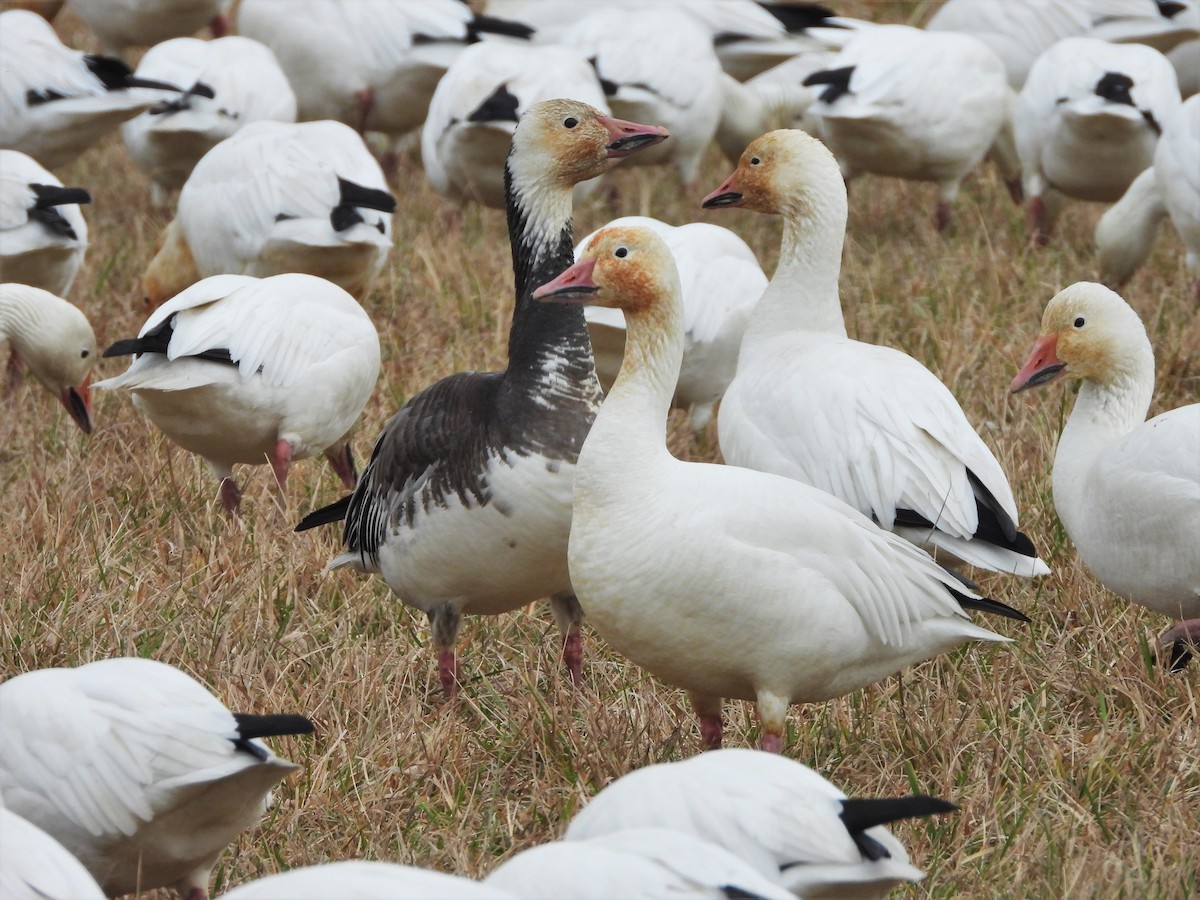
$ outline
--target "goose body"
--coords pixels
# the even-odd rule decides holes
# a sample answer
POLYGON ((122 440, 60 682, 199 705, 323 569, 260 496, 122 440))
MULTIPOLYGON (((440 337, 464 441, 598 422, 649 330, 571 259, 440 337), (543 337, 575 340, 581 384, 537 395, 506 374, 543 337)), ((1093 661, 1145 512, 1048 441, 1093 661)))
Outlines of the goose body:
POLYGON ((274 900, 285 897, 291 900, 327 900, 332 897, 352 897, 356 900, 394 900, 399 897, 409 900, 442 900, 447 897, 456 900, 515 900, 514 895, 500 889, 464 878, 411 866, 372 861, 341 861, 299 868, 240 884, 222 895, 223 900, 274 900))
POLYGON ((88 229, 79 205, 90 202, 90 196, 85 189, 64 187, 61 181, 30 157, 18 151, 0 149, 0 281, 31 285, 59 295, 68 293, 83 259, 88 243, 88 229))
POLYGON ((361 297, 385 261, 392 242, 392 213, 396 207, 380 167, 353 129, 333 121, 293 123, 261 121, 245 127, 209 151, 195 166, 180 193, 177 216, 164 233, 164 242, 142 278, 148 300, 155 305, 203 277, 229 273, 263 277, 295 271, 319 276, 361 297))
POLYGON ((601 233, 580 261, 535 294, 548 299, 586 289, 589 298, 621 307, 627 316, 627 342, 621 373, 596 418, 577 462, 568 558, 572 586, 591 623, 612 647, 662 679, 691 692, 706 744, 720 743, 720 697, 756 700, 765 747, 780 750, 787 705, 838 697, 970 640, 1006 640, 968 620, 958 599, 974 605, 979 600, 921 550, 881 528, 833 496, 789 478, 737 467, 681 462, 665 446, 665 422, 683 350, 682 314, 677 273, 665 244, 648 229, 613 228, 601 233))
POLYGON ((329 564, 378 573, 405 604, 425 612, 431 623, 443 688, 451 697, 458 687, 454 646, 463 613, 498 614, 550 595, 565 642, 565 655, 573 677, 579 679, 579 615, 566 565, 566 546, 571 520, 571 486, 575 462, 600 398, 582 310, 533 303, 531 290, 571 263, 572 186, 607 171, 615 159, 666 137, 662 129, 612 119, 578 101, 556 100, 537 104, 518 123, 505 172, 516 301, 509 340, 509 363, 503 372, 459 372, 417 393, 386 425, 352 496, 308 516, 299 529, 345 518, 344 552, 329 564))
POLYGON ((0 894, 8 898, 66 898, 73 900, 104 900, 105 895, 91 875, 76 858, 47 833, 0 804, 0 870, 0 894))
POLYGON ((800 480, 831 494, 941 558, 1027 577, 1049 572, 1028 539, 1017 530, 1018 515, 1011 488, 997 460, 972 427, 950 390, 918 361, 896 349, 852 340, 847 335, 839 297, 838 278, 846 218, 846 193, 833 158, 818 141, 799 131, 776 131, 762 137, 747 148, 734 175, 704 201, 710 207, 737 205, 784 216, 784 233, 779 266, 753 312, 741 348, 736 373, 725 394, 718 421, 720 445, 727 462, 800 480))
POLYGON ((1180 407, 1146 420, 1154 388, 1154 356, 1138 315, 1115 293, 1101 285, 1081 281, 1060 292, 1045 308, 1040 335, 1028 360, 1011 385, 1014 391, 1041 385, 1063 375, 1084 380, 1059 441, 1053 465, 1054 507, 1085 565, 1105 587, 1124 598, 1184 622, 1165 634, 1176 666, 1182 666, 1191 654, 1186 645, 1200 641, 1200 557, 1197 553, 1200 512, 1200 403, 1180 407))
MULTIPOLYGON (((476 200, 489 207, 505 207, 504 162, 509 153, 518 119, 536 103, 556 97, 575 99, 607 113, 609 108, 594 70, 579 49, 556 46, 516 46, 505 43, 485 41, 468 47, 456 59, 435 90, 421 134, 422 161, 430 183, 439 193, 461 202, 476 200)), ((596 185, 586 185, 576 195, 588 194, 596 185)))
POLYGON ((262 279, 236 275, 213 276, 198 283, 154 311, 135 339, 119 341, 105 351, 106 356, 135 355, 127 371, 94 387, 131 393, 135 404, 174 442, 205 459, 222 482, 222 499, 229 512, 236 512, 239 491, 232 479, 233 464, 271 464, 282 495, 291 462, 324 452, 348 487, 355 483, 348 435, 373 390, 380 366, 379 336, 364 310, 347 292, 322 279, 302 274, 285 274, 262 279))
POLYGON ((221 37, 228 28, 221 11, 230 5, 229 0, 71 0, 71 9, 98 36, 108 52, 120 56, 126 48, 133 46, 150 46, 171 39, 190 35, 206 25, 212 25, 214 36, 221 37))
POLYGON ((92 430, 90 386, 91 369, 98 357, 95 335, 85 315, 70 303, 42 289, 22 284, 0 283, 0 344, 7 342, 11 351, 7 367, 10 393, 24 366, 48 390, 57 397, 76 423, 87 434, 92 430))
POLYGON ((189 88, 199 83, 211 87, 213 98, 187 92, 164 100, 122 125, 122 136, 136 165, 152 179, 160 200, 165 197, 165 191, 181 187, 199 159, 215 145, 248 124, 261 120, 292 122, 296 119, 296 99, 272 52, 262 44, 244 37, 232 36, 206 41, 185 37, 168 40, 151 48, 142 58, 136 71, 139 76, 167 81, 189 88))
MULTIPOLYGON (((672 405, 690 411, 692 430, 701 431, 712 417, 713 409, 734 374, 741 340, 757 295, 768 283, 752 250, 730 230, 701 222, 672 226, 650 217, 630 216, 610 221, 609 226, 641 225, 655 231, 669 246, 680 273, 684 308, 685 348, 684 357, 672 405)), ((625 320, 620 310, 589 306, 584 310, 599 377, 604 390, 609 390, 620 369, 625 339, 625 320)), ((585 250, 597 231, 578 242, 576 257, 585 250)))
POLYGON ((1151 165, 1163 125, 1175 114, 1181 102, 1174 71, 1164 56, 1152 48, 1135 45, 1117 45, 1090 38, 1069 38, 1054 45, 1035 61, 1013 111, 1013 128, 1031 220, 1040 241, 1045 241, 1066 196, 1088 201, 1112 202, 1118 200, 1142 171, 1151 165))
POLYGON ((996 141, 1005 122, 1010 94, 1002 61, 986 45, 967 35, 927 31, 900 25, 872 27, 857 34, 825 68, 807 76, 803 83, 821 90, 810 111, 816 119, 818 131, 838 159, 847 181, 863 172, 935 183, 939 186, 938 224, 942 229, 949 223, 950 209, 964 177, 978 165, 996 141))
POLYGON ((527 900, 601 900, 617 897, 641 900, 664 898, 706 898, 753 897, 768 900, 793 900, 790 893, 723 848, 689 833, 662 827, 634 827, 601 834, 589 839, 552 842, 532 847, 508 859, 490 874, 484 883, 508 890, 527 900))
POLYGON ((782 756, 747 749, 731 748, 700 754, 682 761, 649 765, 624 775, 601 790, 569 823, 564 840, 591 840, 626 829, 665 828, 682 830, 717 845, 752 866, 757 872, 801 897, 885 897, 897 884, 922 880, 925 874, 911 864, 903 846, 883 825, 900 819, 954 810, 951 804, 928 797, 853 799, 809 767, 782 756))
POLYGON ((0 684, 0 716, 7 725, 0 737, 0 793, 7 807, 54 837, 85 866, 108 895, 173 885, 188 897, 207 897, 208 874, 223 848, 261 817, 273 786, 298 767, 277 756, 255 737, 311 732, 312 724, 304 717, 235 715, 197 681, 171 666, 140 658, 114 658, 70 669, 45 669, 25 673, 0 684))

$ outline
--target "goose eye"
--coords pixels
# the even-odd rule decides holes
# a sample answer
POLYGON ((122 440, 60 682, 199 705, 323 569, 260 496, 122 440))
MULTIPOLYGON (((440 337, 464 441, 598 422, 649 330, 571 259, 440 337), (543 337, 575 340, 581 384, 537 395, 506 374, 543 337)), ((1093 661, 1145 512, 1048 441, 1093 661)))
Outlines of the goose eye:
POLYGON ((1085 325, 1085 321, 1084 317, 1077 317, 1073 323, 1075 328, 1081 328, 1085 325))
POLYGON ((90 351, 86 349, 84 349, 81 353, 81 358, 85 359, 90 355, 90 351))
POLYGON ((750 164, 756 166, 760 164, 761 160, 757 156, 750 159, 750 164))
POLYGON ((578 125, 578 120, 573 117, 569 117, 564 120, 563 124, 566 128, 571 129, 578 125))
POLYGON ((614 254, 618 258, 625 258, 628 254, 627 248, 623 247, 619 247, 614 254))

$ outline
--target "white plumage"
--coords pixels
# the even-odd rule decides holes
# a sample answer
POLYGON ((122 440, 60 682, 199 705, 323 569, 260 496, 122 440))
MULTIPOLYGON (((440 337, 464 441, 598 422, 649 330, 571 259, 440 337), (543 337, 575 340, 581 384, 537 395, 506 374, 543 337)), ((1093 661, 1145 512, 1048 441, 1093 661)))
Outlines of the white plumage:
POLYGON ((851 340, 847 335, 839 295, 838 281, 846 218, 846 194, 834 159, 819 142, 800 131, 777 131, 761 137, 746 150, 735 174, 705 200, 705 206, 739 205, 784 217, 784 233, 779 266, 754 310, 742 344, 736 374, 725 394, 718 420, 721 449, 727 462, 797 479, 833 494, 881 524, 939 556, 997 571, 1028 576, 1049 572, 1026 537, 1017 531, 1018 515, 1011 488, 997 460, 970 424, 950 390, 922 364, 897 349, 851 340))
POLYGON ((0 150, 0 281, 20 283, 42 288, 54 294, 67 294, 82 262, 88 243, 88 229, 79 205, 90 201, 87 192, 77 188, 64 188, 61 181, 26 154, 12 150, 0 150))
POLYGON ((222 15, 222 9, 231 5, 231 0, 70 0, 70 8, 99 37, 107 52, 120 56, 128 46, 150 46, 172 38, 190 35, 206 25, 211 25, 216 36, 224 34, 228 26, 222 15))
MULTIPOLYGON (((50 834, 75 856, 110 895, 171 885, 206 896, 208 874, 221 851, 243 830, 256 822, 267 806, 271 789, 297 766, 278 757, 257 740, 252 721, 265 721, 260 717, 237 717, 196 680, 170 666, 137 657, 101 660, 73 669, 46 669, 25 673, 0 684, 0 793, 6 806, 50 834)), ((289 715, 280 727, 265 726, 266 734, 311 732, 311 722, 289 715)))
POLYGON ((498 888, 460 877, 411 866, 371 861, 340 861, 295 869, 241 884, 222 895, 222 900, 327 900, 336 897, 351 897, 355 900, 445 900, 516 900, 515 896, 498 888))
POLYGON ((222 498, 231 513, 237 509, 237 489, 232 480, 232 465, 271 463, 282 495, 291 461, 324 452, 348 486, 355 484, 348 436, 372 392, 380 366, 379 336, 364 310, 347 292, 322 279, 302 274, 287 274, 262 279, 236 275, 215 276, 199 282, 153 312, 134 340, 116 342, 105 355, 138 354, 123 374, 96 384, 95 388, 130 392, 139 408, 172 440, 205 459, 222 482, 222 498))
POLYGON ((105 895, 89 872, 59 843, 44 831, 5 807, 0 797, 0 895, 10 900, 34 900, 38 898, 61 898, 65 900, 103 900, 105 895))

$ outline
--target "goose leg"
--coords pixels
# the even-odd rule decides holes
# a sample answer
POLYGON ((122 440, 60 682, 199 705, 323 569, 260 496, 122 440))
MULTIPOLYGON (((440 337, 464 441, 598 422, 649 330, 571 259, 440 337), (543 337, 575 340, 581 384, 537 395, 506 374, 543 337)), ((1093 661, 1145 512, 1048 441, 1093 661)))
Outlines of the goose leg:
POLYGON ((783 748, 783 740, 788 704, 786 699, 770 693, 759 693, 756 705, 761 728, 760 749, 767 752, 781 753, 783 748))
POLYGON ((571 594, 563 594, 551 598, 551 608, 561 633, 563 646, 562 655, 573 685, 579 687, 581 683, 582 649, 581 623, 584 615, 582 609, 575 596, 571 594))
POLYGON ((326 458, 346 488, 353 489, 357 482, 357 470, 349 441, 328 448, 325 452, 326 458))
POLYGON ((1159 640, 1162 647, 1169 647, 1169 664, 1171 672, 1179 672, 1186 668, 1192 657, 1193 653, 1200 650, 1200 619, 1193 619, 1181 622, 1161 635, 1159 640))
POLYGON ((280 508, 285 508, 285 492, 292 454, 292 446, 288 440, 280 439, 275 446, 269 457, 271 466, 275 477, 277 489, 277 502, 280 508))
POLYGON ((435 647, 438 653, 438 664, 439 678, 446 698, 452 700, 456 697, 459 681, 459 669, 454 648, 462 619, 462 614, 449 602, 436 605, 426 612, 430 622, 435 647))
POLYGON ((1043 247, 1048 244, 1050 236, 1050 227, 1048 211, 1045 202, 1041 196, 1035 196, 1030 198, 1028 205, 1029 220, 1034 242, 1038 247, 1043 247))
POLYGON ((219 493, 222 505, 228 515, 234 518, 238 518, 241 495, 240 490, 232 475, 226 475, 221 479, 219 493))
POLYGON ((23 375, 23 367, 21 358, 17 350, 11 350, 6 369, 6 374, 5 390, 6 394, 10 395, 16 390, 20 383, 23 375))
POLYGON ((943 232, 947 230, 951 223, 952 215, 950 203, 943 200, 939 200, 935 208, 935 221, 938 232, 943 232))
POLYGON ((374 102, 374 96, 372 88, 368 87, 360 90, 355 93, 355 97, 360 105, 360 114, 357 129, 360 135, 365 135, 367 128, 367 121, 374 102))
POLYGON ((693 710, 698 718, 702 750, 721 749, 723 736, 722 707, 722 698, 689 692, 689 697, 693 710))

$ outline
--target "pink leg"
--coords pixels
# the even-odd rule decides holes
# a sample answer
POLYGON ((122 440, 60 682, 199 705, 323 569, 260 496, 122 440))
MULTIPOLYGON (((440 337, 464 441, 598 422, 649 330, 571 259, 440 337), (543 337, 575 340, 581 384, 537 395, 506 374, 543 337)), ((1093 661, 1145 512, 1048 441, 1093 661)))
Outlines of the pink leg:
POLYGON ((6 393, 10 395, 16 390, 20 383, 23 375, 23 365, 19 353, 14 349, 12 349, 7 364, 6 393))
POLYGON ((701 739, 701 747, 702 751, 719 749, 722 747, 723 735, 723 724, 721 714, 715 715, 698 715, 699 728, 701 739))
POLYGON ((1040 247, 1046 246, 1049 242, 1050 232, 1048 213, 1044 200, 1039 196, 1031 197, 1028 204, 1029 218, 1035 244, 1040 247))
POLYGON ((236 482, 232 476, 225 476, 220 483, 220 498, 225 511, 232 517, 236 518, 239 513, 239 508, 241 493, 236 482))
POLYGON ((352 489, 356 486, 357 478, 357 473, 350 444, 347 442, 327 449, 325 453, 326 458, 346 488, 352 489))
POLYGON ((360 135, 364 135, 367 129, 367 121, 373 105, 374 97, 372 89, 368 87, 356 92, 355 96, 361 108, 359 122, 357 128, 360 135))
POLYGON ((774 733, 763 732, 760 738, 760 749, 764 751, 777 754, 782 752, 783 746, 783 741, 782 736, 774 733))
POLYGON ((292 447, 290 442, 281 439, 277 443, 270 456, 270 463, 277 483, 277 502, 281 508, 285 506, 285 492, 292 454, 292 447))
POLYGON ((439 678, 445 695, 448 700, 454 700, 456 696, 458 687, 458 677, 459 671, 454 648, 439 650, 438 659, 439 678))
POLYGON ((582 648, 582 637, 577 625, 565 638, 563 649, 563 658, 568 670, 572 684, 576 687, 581 686, 582 648))
POLYGON ((1023 182, 1020 176, 1005 180, 1005 184, 1011 199, 1015 206, 1019 206, 1023 204, 1024 200, 1024 193, 1023 182))
POLYGON ((944 201, 939 201, 936 206, 935 215, 936 226, 939 232, 944 232, 949 226, 951 222, 951 207, 949 203, 944 201))
POLYGON ((198 887, 194 887, 186 893, 186 900, 208 900, 208 892, 204 888, 198 887))
POLYGON ((209 25, 213 38, 220 38, 230 35, 230 23, 228 18, 224 13, 216 16, 210 21, 209 25))
POLYGON ((1181 671, 1188 665, 1194 652, 1200 651, 1200 619, 1194 619, 1181 622, 1161 635, 1159 639, 1160 645, 1169 649, 1169 663, 1172 673, 1181 671))

